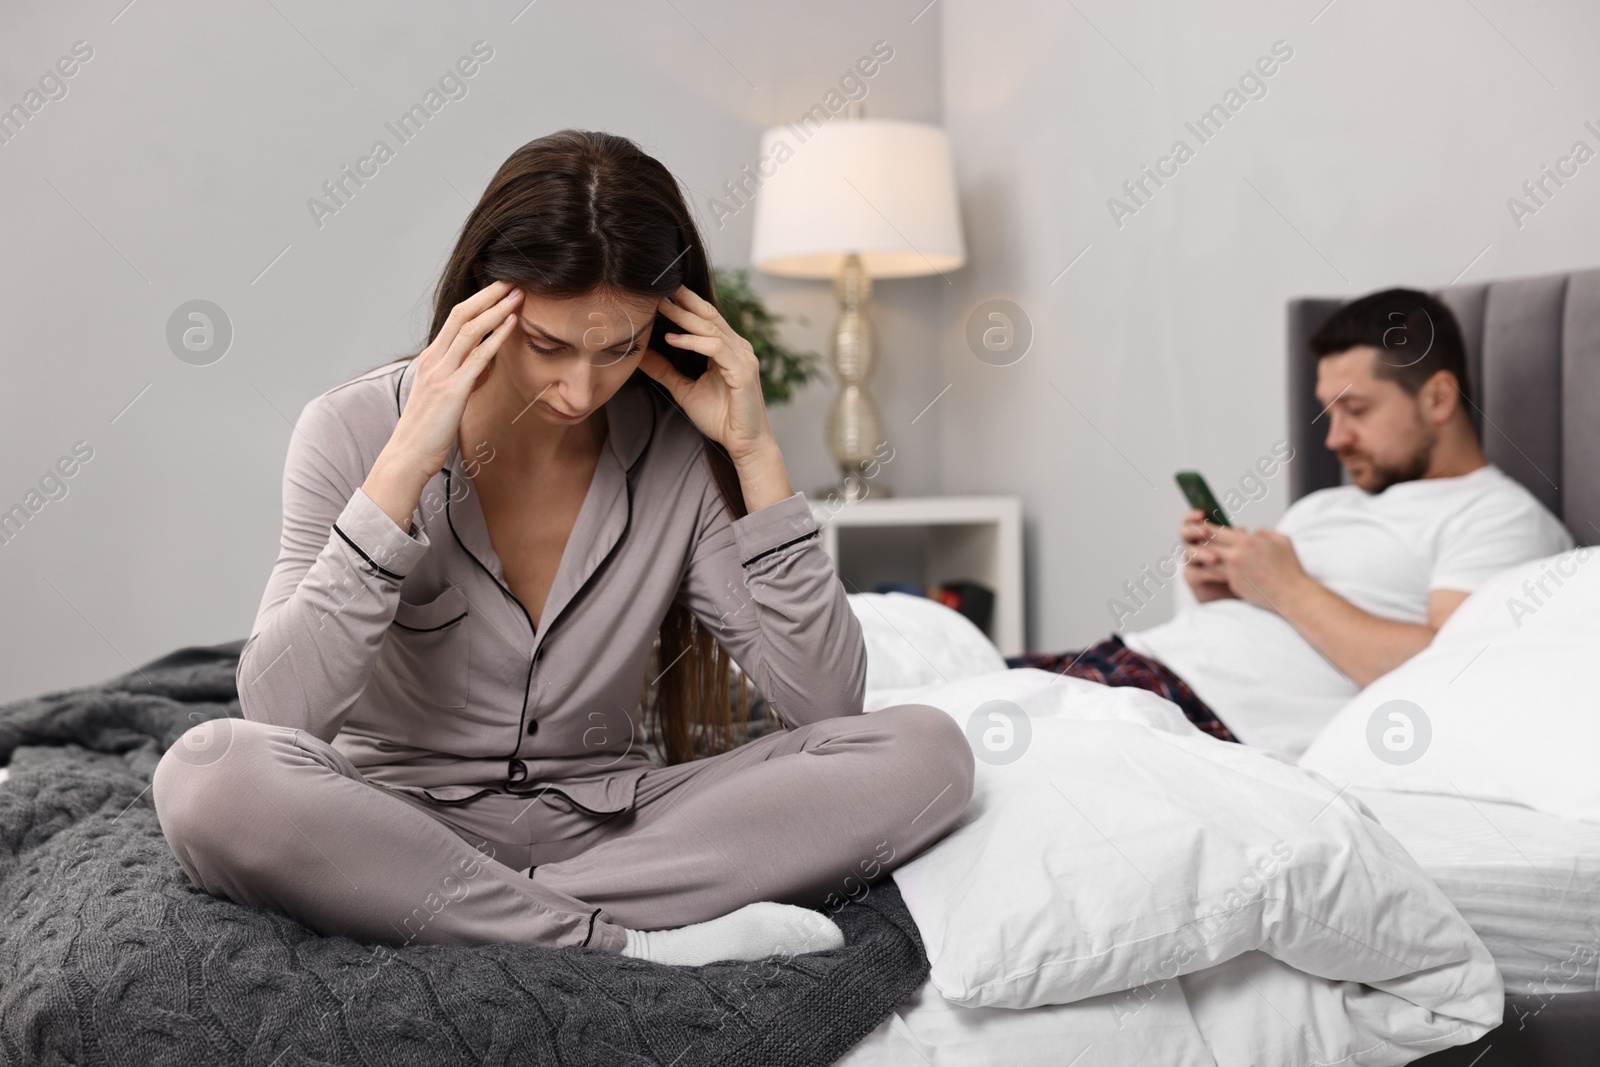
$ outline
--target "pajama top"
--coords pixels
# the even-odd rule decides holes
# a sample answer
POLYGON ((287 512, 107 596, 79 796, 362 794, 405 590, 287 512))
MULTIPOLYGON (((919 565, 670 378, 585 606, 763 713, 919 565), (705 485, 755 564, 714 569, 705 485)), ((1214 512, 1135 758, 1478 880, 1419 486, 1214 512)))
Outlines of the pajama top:
POLYGON ((371 780, 435 802, 462 803, 490 791, 559 792, 579 808, 602 814, 631 808, 637 779, 653 763, 644 742, 640 696, 654 637, 670 604, 677 599, 715 636, 788 727, 862 712, 866 671, 863 636, 802 492, 732 520, 709 472, 699 431, 659 389, 637 372, 604 406, 609 433, 544 605, 541 631, 507 587, 469 472, 495 459, 486 443, 464 458, 458 441, 442 469, 425 485, 409 531, 398 526, 360 487, 393 433, 415 377, 414 359, 386 364, 329 390, 304 405, 290 441, 284 467, 282 544, 237 669, 243 717, 298 728, 336 746, 371 780))

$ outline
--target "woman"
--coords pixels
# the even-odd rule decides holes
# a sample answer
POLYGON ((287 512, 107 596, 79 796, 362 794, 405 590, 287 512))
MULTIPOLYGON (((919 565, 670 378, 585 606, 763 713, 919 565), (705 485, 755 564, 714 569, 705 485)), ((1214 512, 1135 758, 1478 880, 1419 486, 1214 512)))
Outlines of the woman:
POLYGON ((706 251, 675 181, 662 165, 622 137, 567 129, 524 145, 502 165, 468 219, 438 287, 431 342, 420 354, 383 365, 314 398, 301 413, 285 460, 283 544, 238 668, 242 716, 192 727, 161 759, 152 788, 168 844, 196 885, 241 903, 279 909, 319 931, 393 943, 522 943, 593 948, 684 965, 841 946, 839 928, 811 907, 837 907, 949 830, 969 800, 974 761, 960 728, 937 708, 909 704, 862 716, 866 656, 860 629, 769 429, 753 350, 716 312, 706 251), (727 655, 752 679, 786 727, 732 749, 727 655), (666 767, 649 758, 640 693, 649 680, 666 767))

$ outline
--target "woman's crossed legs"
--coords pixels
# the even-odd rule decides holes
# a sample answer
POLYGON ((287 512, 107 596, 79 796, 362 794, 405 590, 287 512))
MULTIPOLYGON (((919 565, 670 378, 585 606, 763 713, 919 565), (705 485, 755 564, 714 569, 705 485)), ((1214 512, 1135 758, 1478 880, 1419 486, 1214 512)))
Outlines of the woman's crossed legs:
POLYGON ((463 805, 434 804, 368 781, 336 748, 302 731, 239 719, 215 720, 194 727, 162 758, 152 785, 158 817, 174 854, 197 886, 240 903, 282 911, 316 930, 389 943, 524 943, 623 951, 630 930, 656 930, 715 919, 756 901, 835 907, 945 834, 964 810, 972 790, 973 756, 957 723, 933 707, 905 705, 865 715, 834 718, 765 736, 717 757, 646 771, 639 780, 633 810, 584 818, 560 797, 494 793, 463 805), (560 845, 543 837, 555 825, 564 826, 560 845), (561 858, 528 865, 555 847, 561 858))

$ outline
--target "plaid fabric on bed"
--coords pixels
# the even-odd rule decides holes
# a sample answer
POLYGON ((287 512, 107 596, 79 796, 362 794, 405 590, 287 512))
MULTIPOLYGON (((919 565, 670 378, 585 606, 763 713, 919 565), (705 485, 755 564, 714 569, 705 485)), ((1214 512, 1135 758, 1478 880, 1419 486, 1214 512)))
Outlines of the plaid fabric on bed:
POLYGON ((1133 686, 1150 691, 1176 704, 1196 727, 1221 740, 1235 742, 1239 741, 1218 717, 1194 692, 1188 684, 1157 660, 1144 656, 1127 647, 1118 636, 1114 636, 1079 652, 1033 653, 1005 659, 1009 668, 1030 667, 1101 683, 1110 686, 1133 686))

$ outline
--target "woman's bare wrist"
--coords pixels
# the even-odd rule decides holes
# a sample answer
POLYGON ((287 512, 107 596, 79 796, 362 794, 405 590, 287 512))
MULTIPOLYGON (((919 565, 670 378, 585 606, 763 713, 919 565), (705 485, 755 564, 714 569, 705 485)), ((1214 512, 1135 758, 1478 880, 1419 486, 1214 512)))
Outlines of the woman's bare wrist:
POLYGON ((769 443, 734 461, 735 468, 739 476, 747 511, 752 512, 793 495, 794 491, 788 477, 783 457, 774 439, 769 439, 769 443))
POLYGON ((413 515, 419 503, 422 490, 434 472, 423 472, 420 464, 399 453, 391 452, 386 448, 378 457, 362 485, 363 492, 403 530, 409 530, 413 515))

